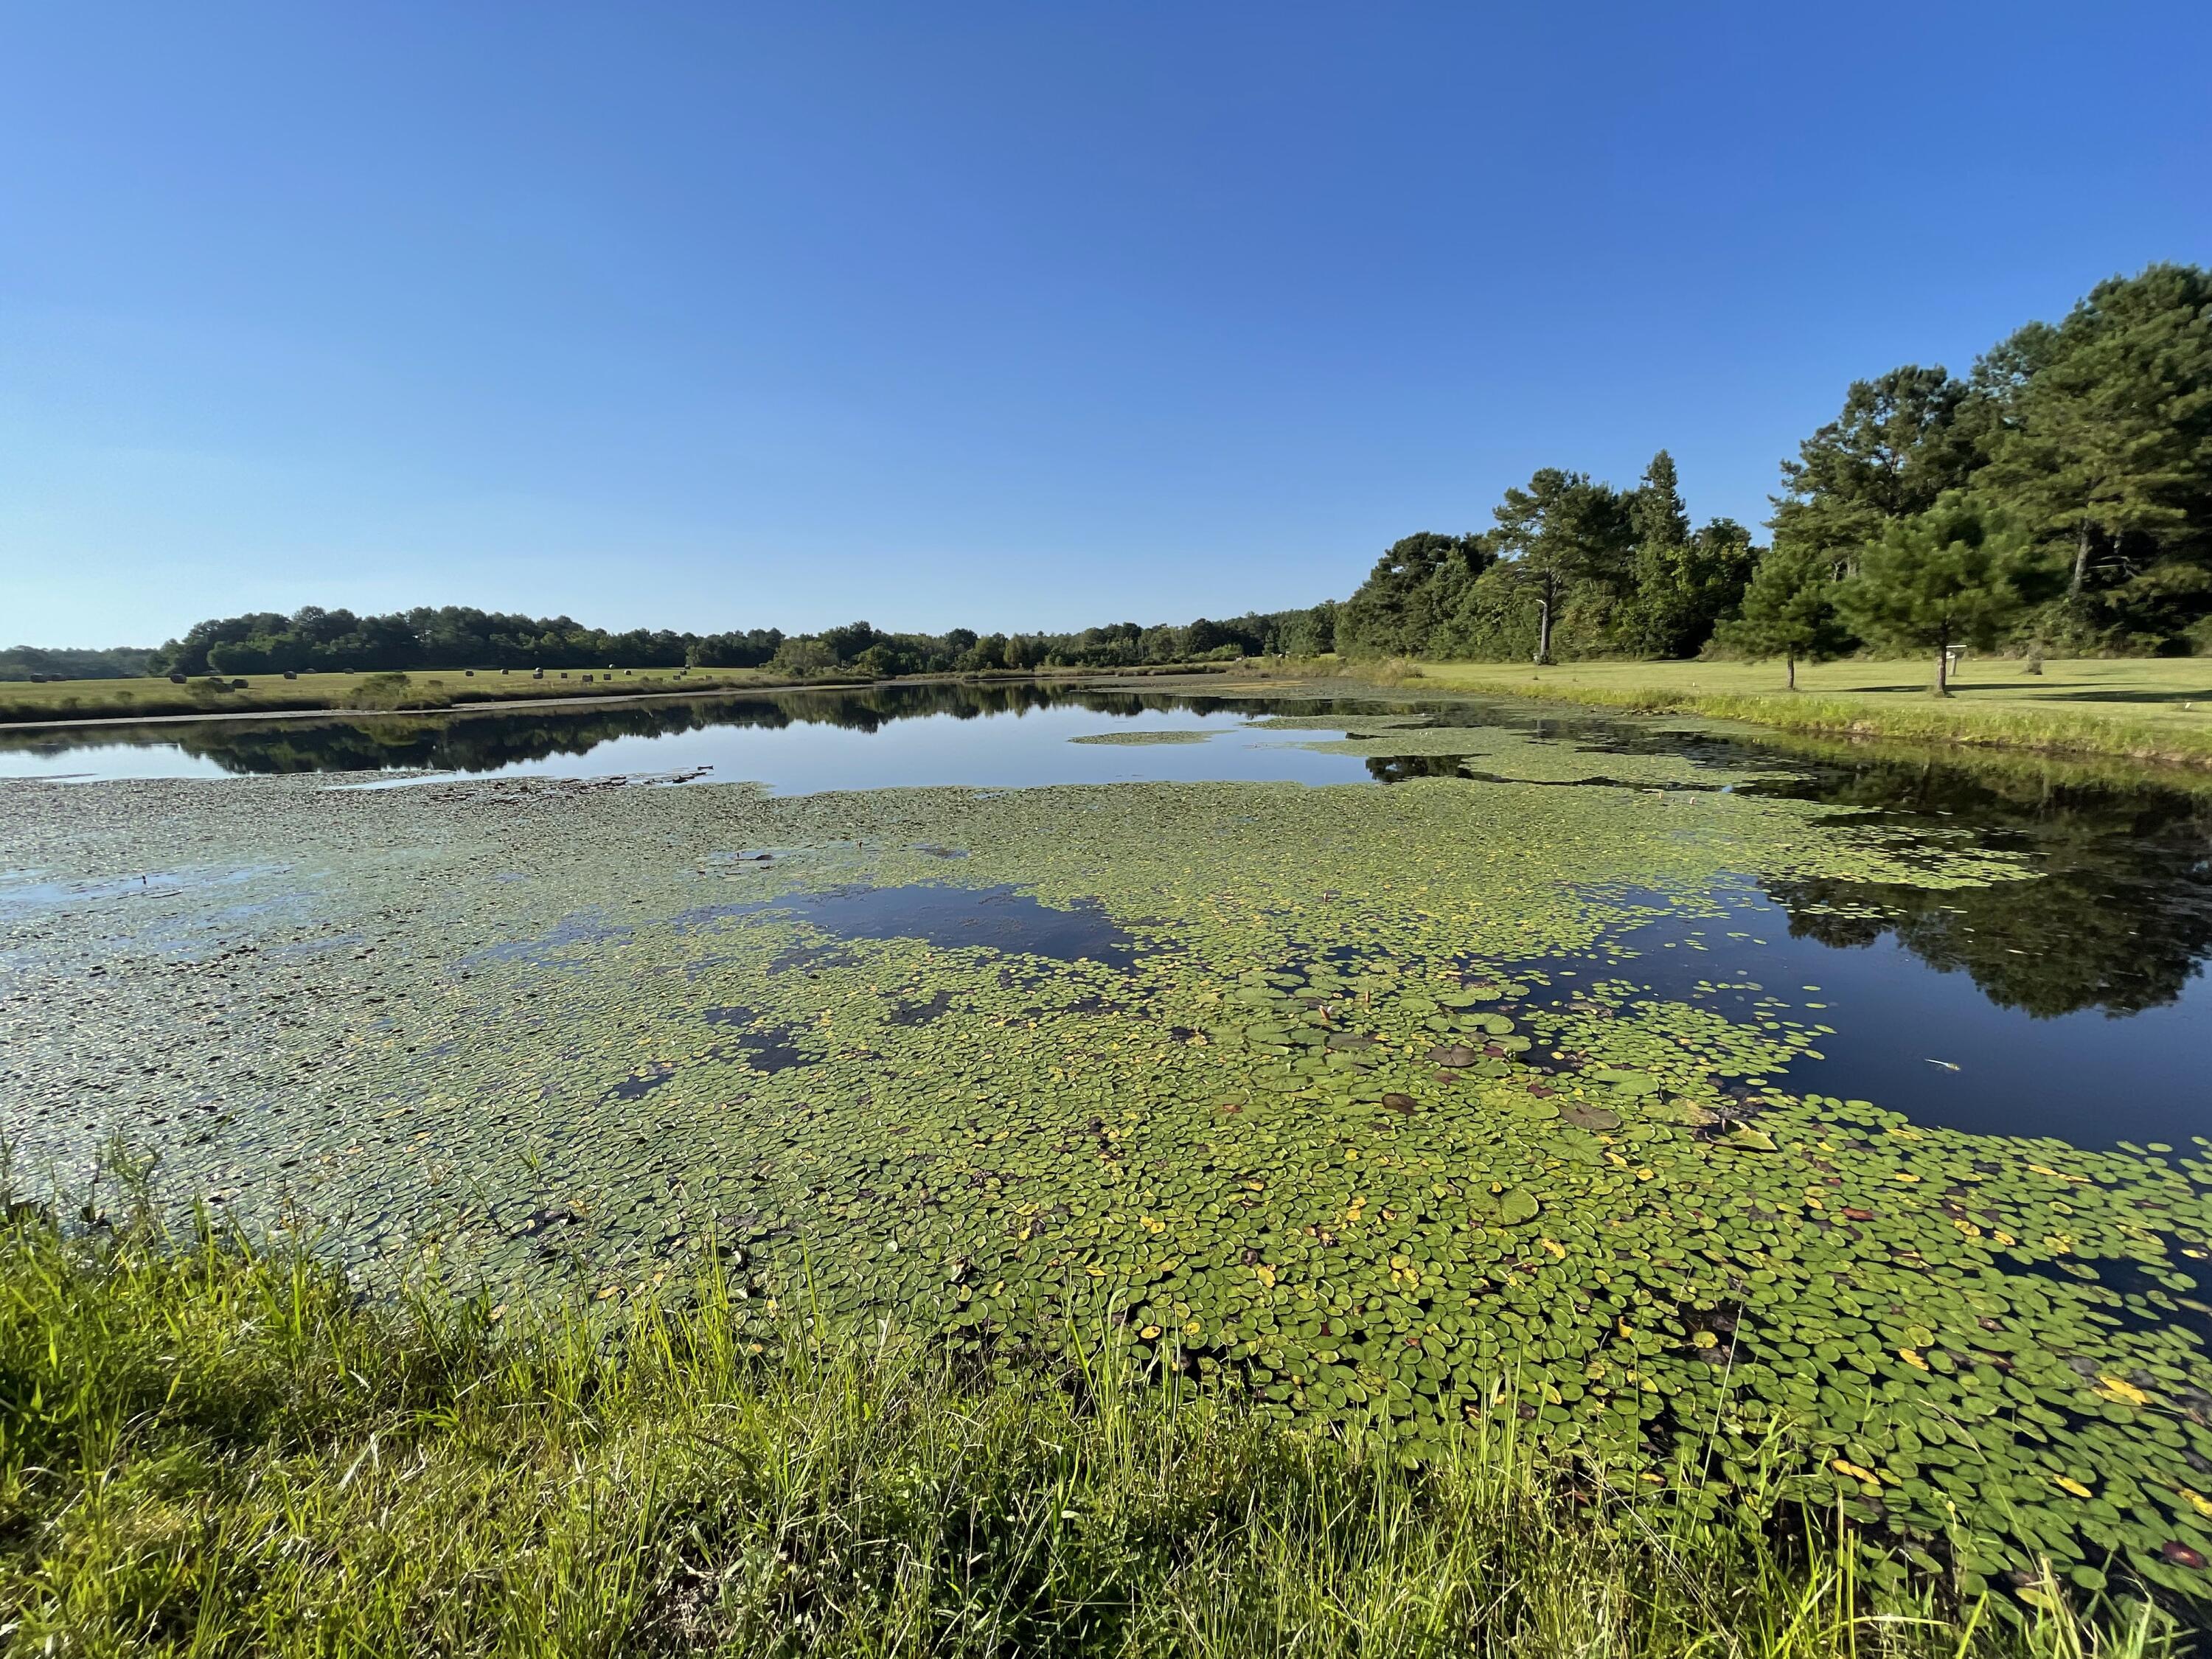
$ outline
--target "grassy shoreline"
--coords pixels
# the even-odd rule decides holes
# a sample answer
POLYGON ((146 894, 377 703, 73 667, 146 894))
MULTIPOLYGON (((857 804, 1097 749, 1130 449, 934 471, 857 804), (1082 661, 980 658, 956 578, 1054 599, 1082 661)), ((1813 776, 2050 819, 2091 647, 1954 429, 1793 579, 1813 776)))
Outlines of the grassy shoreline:
POLYGON ((1073 1363, 955 1370, 935 1349, 877 1332, 856 1343, 773 1342, 733 1265, 684 1301, 555 1305, 510 1315, 426 1287, 396 1301, 365 1299, 335 1272, 295 1251, 262 1255, 210 1233, 174 1242, 142 1219, 112 1235, 76 1238, 17 1205, 0 1236, 0 1630, 24 1651, 123 1653, 1395 1654, 1901 1656, 2149 1654, 2179 1650, 2166 1614, 2101 1598, 2079 1607, 2044 1587, 1959 1602, 1938 1583, 1878 1589, 1862 1550, 1731 1514, 1699 1522, 1532 1454, 1509 1413, 1413 1470, 1382 1448, 1273 1429, 1217 1391, 1177 1393, 1073 1363))
POLYGON ((2212 663, 2185 659, 2051 660, 2039 678, 2012 662, 1971 663, 1950 700, 1934 697, 1917 662, 1849 662, 1800 669, 1800 690, 1786 691, 1775 665, 1605 662, 1547 666, 1446 662, 1363 665, 1326 662, 1318 672, 1379 678, 1392 686, 1509 695, 1644 714, 1683 714, 1737 720, 1808 735, 1894 738, 2063 755, 2091 756, 2193 769, 2212 768, 2212 663))

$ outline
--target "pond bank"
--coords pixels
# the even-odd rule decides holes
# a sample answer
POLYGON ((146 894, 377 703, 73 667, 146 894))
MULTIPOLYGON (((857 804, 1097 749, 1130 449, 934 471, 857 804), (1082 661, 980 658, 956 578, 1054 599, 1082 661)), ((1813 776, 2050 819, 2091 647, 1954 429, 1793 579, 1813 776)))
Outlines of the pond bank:
POLYGON ((1510 1653, 1519 1659, 1966 1655, 2164 1652, 2175 1638, 2164 1613, 2105 1602, 2081 1613, 2049 1578, 1989 1597, 1877 1582, 1828 1539, 1790 1540, 1730 1511, 1700 1520, 1651 1487, 1608 1488, 1531 1450, 1509 1413, 1474 1426, 1411 1471, 1382 1442, 1291 1433, 1258 1420, 1221 1390, 1149 1387, 1108 1358, 991 1370, 897 1339, 817 1345, 762 1316, 741 1265, 709 1275, 680 1306, 622 1301, 568 1307, 542 1321, 481 1301, 363 1302, 340 1275, 279 1247, 259 1257, 219 1241, 169 1241, 138 1224, 103 1243, 70 1243, 27 1209, 0 1228, 0 1364, 20 1383, 0 1395, 0 1499, 20 1521, 0 1541, 0 1620, 22 1648, 93 1652, 513 1652, 1358 1654, 1510 1653))
POLYGON ((1638 714, 1680 714, 1741 721, 1804 734, 1931 741, 2052 754, 2097 756, 2166 766, 2212 769, 2212 665, 2196 660, 2053 661, 2040 679, 2030 678, 2014 663, 1971 664, 1953 699, 1939 702, 1918 682, 1920 664, 1891 662, 1830 664, 1800 670, 1807 688, 1793 693, 1779 690, 1775 665, 1706 663, 1590 663, 1534 668, 1523 664, 1422 663, 1414 679, 1396 684, 1396 696, 1461 691, 1544 699, 1638 714))

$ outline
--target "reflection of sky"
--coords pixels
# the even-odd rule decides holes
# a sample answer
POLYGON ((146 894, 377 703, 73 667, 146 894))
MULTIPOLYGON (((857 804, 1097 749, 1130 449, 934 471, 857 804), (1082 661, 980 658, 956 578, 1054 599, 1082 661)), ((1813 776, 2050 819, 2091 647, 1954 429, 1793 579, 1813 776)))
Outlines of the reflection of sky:
POLYGON ((0 750, 0 776, 92 781, 143 778, 221 778, 231 775, 211 759, 187 755, 172 743, 146 744, 108 742, 63 748, 52 752, 0 750))
MULTIPOLYGON (((1301 744, 1341 733, 1248 730, 1244 714, 1151 710, 1127 718, 1070 706, 967 717, 938 714, 886 721, 872 732, 832 726, 797 723, 781 728, 720 726, 658 736, 618 736, 580 756, 557 756, 496 768, 502 774, 574 777, 712 769, 702 781, 765 781, 779 794, 939 784, 1006 787, 1139 781, 1289 781, 1313 784, 1368 781, 1370 775, 1359 757, 1316 753, 1301 744), (1144 731, 1209 732, 1204 743, 1138 745, 1073 743, 1079 735, 1144 731)), ((212 761, 185 755, 172 743, 72 748, 52 756, 0 753, 0 775, 98 778, 226 776, 212 761)))
MULTIPOLYGON (((1890 933, 1865 945, 1838 947, 1790 933, 1788 912, 1759 892, 1723 887, 1710 896, 1729 906, 1725 920, 1668 915, 1626 931, 1619 942, 1638 954, 1623 963, 1569 957, 1528 964, 1557 975, 1555 994, 1577 994, 1595 981, 1620 979, 1740 1021, 1755 1018, 1763 997, 1790 1005, 1785 1017, 1837 1028, 1814 1042, 1822 1059, 1801 1058, 1777 1075, 1785 1090, 1870 1100, 1920 1122, 1986 1133, 2054 1137, 2090 1147, 2126 1139, 2179 1143, 2212 1132, 2212 1091, 2206 1088, 2203 1063, 2212 1018, 2212 982, 2200 970, 2174 1002, 2118 1018, 2096 1007, 2047 1018, 1993 1002, 1964 970, 1942 970, 1913 954, 1890 933)), ((1662 895, 1633 893, 1632 902, 1664 906, 1662 895)))

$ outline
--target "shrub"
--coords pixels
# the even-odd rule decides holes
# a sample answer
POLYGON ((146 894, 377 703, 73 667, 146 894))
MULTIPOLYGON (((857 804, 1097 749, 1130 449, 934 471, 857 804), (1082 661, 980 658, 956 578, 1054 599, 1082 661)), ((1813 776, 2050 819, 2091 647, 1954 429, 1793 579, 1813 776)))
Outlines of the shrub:
POLYGON ((421 709, 449 707, 453 699, 437 682, 417 687, 404 672, 386 672, 367 676, 343 697, 341 707, 368 710, 421 709))

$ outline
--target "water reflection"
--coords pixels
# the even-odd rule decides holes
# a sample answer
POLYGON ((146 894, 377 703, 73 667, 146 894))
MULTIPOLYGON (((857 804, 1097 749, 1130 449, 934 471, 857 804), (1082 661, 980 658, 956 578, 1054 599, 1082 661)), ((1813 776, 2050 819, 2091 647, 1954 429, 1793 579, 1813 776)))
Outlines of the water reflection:
MULTIPOLYGON (((1790 936, 1838 950, 1866 949, 1888 940, 1937 973, 1963 973, 1990 1002, 2044 1019, 2093 1009, 2117 1018, 2175 1003, 2212 958, 2212 780, 2201 790, 2126 781, 2095 766, 1841 744, 1759 744, 1676 732, 1662 736, 1585 719, 1518 721, 1519 729, 1607 752, 1668 752, 1735 769, 1766 769, 1778 775, 1743 790, 1852 808, 1858 822, 1969 833, 1980 847, 2026 855, 2041 879, 1949 891, 1844 880, 1767 881, 1764 892, 1788 915, 1790 936)), ((1424 776, 1486 777, 1454 757, 1370 758, 1369 775, 1383 783, 1424 776)), ((1619 787, 1601 775, 1565 787, 1619 787)))
POLYGON ((102 772, 106 751, 118 748, 168 749, 235 775, 363 770, 427 770, 484 773, 563 757, 581 757, 622 738, 661 739, 720 729, 776 731, 807 725, 871 734, 892 723, 937 715, 965 720, 1051 708, 1073 708, 1121 720, 1170 708, 1205 715, 1223 714, 1233 706, 1225 699, 1075 690, 1030 683, 951 683, 772 692, 672 702, 626 702, 592 707, 406 716, 378 716, 103 726, 95 736, 80 730, 0 734, 0 759, 11 755, 81 763, 86 775, 102 772))
POLYGON ((1942 818, 1973 833, 1980 845, 2027 854, 2041 879, 1947 893, 1839 880, 1769 884, 1768 891, 1790 911, 1792 934, 1838 948, 1863 947, 1887 935, 1939 972, 1962 972, 1993 1002, 2045 1018, 2095 1007, 2117 1017, 2175 1002, 2212 955, 2212 796, 2070 779, 2047 768, 1940 765, 1928 760, 1856 757, 1848 768, 1826 764, 1808 784, 1762 787, 1864 810, 1876 820, 1920 823, 1942 818))

